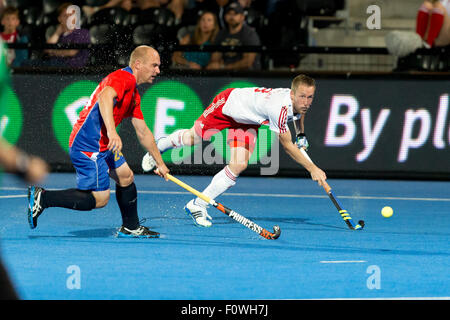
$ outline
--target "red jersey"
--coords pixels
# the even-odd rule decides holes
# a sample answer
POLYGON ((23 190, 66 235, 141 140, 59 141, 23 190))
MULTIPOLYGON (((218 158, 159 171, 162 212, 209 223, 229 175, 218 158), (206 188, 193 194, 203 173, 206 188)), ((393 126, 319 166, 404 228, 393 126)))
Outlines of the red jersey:
POLYGON ((136 80, 130 67, 126 67, 115 71, 103 79, 92 94, 88 102, 82 110, 76 123, 73 128, 69 141, 69 147, 76 150, 91 152, 102 152, 107 150, 107 146, 109 142, 106 129, 99 109, 98 96, 101 91, 107 86, 112 87, 118 95, 114 100, 113 115, 116 127, 121 123, 124 118, 131 117, 140 119, 144 119, 140 106, 141 99, 137 87, 136 80))

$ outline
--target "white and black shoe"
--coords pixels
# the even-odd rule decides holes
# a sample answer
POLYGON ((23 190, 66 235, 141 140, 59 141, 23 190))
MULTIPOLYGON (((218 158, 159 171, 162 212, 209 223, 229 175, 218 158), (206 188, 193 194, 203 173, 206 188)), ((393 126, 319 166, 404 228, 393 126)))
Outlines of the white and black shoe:
POLYGON ((141 165, 144 172, 148 172, 155 168, 156 166, 156 162, 152 156, 147 152, 143 157, 141 165))
POLYGON ((186 212, 193 220, 196 225, 202 227, 211 227, 213 222, 209 221, 213 219, 208 214, 206 208, 203 207, 195 204, 195 199, 189 201, 184 208, 186 212))
POLYGON ((39 187, 33 186, 29 186, 28 189, 28 208, 27 212, 28 220, 31 230, 37 227, 37 220, 38 218, 42 213, 44 209, 41 204, 41 199, 42 193, 44 189, 39 187))
POLYGON ((148 228, 144 226, 140 226, 136 229, 135 230, 131 230, 123 226, 121 226, 117 232, 116 236, 119 238, 158 238, 160 237, 160 233, 153 231, 148 228))
MULTIPOLYGON (((156 167, 156 162, 152 156, 147 152, 144 156, 141 163, 142 168, 144 172, 148 172, 152 170, 156 167)), ((162 137, 156 140, 156 144, 158 147, 158 142, 165 137, 162 137)), ((160 151, 162 155, 163 152, 160 151)))

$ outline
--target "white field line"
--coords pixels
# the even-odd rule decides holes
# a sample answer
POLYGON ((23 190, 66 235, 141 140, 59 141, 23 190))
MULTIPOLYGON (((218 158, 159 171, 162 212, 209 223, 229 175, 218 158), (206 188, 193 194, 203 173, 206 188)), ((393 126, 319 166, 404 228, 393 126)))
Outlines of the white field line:
POLYGON ((350 263, 365 263, 368 261, 362 260, 322 260, 324 261, 320 261, 320 263, 329 264, 333 264, 350 263))
MULTIPOLYGON (((398 197, 376 196, 367 196, 359 195, 355 196, 343 195, 336 196, 343 199, 366 200, 389 200, 412 201, 425 201, 450 202, 450 198, 443 198, 409 197, 398 197)), ((251 197, 290 198, 328 198, 328 195, 313 195, 291 194, 260 193, 225 193, 221 196, 251 197)), ((186 191, 157 191, 141 190, 137 193, 146 194, 165 194, 172 195, 191 194, 186 191)), ((23 191, 27 190, 26 188, 10 187, 1 187, 0 190, 11 191, 23 191)), ((26 195, 13 195, 9 196, 5 195, 0 198, 16 197, 22 197, 26 195)), ((62 190, 60 189, 50 189, 50 188, 46 190, 62 190)), ((112 190, 110 191, 113 193, 116 191, 112 190)))
POLYGON ((450 297, 442 296, 444 297, 396 297, 376 298, 340 298, 322 299, 317 299, 320 300, 450 300, 450 297))

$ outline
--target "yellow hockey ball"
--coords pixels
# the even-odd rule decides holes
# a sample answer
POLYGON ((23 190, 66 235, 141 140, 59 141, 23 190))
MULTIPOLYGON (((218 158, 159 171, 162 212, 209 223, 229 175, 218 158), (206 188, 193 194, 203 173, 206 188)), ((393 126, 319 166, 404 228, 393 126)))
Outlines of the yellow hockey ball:
POLYGON ((388 218, 392 216, 393 214, 393 209, 391 207, 387 206, 386 206, 382 208, 381 213, 383 217, 388 218))

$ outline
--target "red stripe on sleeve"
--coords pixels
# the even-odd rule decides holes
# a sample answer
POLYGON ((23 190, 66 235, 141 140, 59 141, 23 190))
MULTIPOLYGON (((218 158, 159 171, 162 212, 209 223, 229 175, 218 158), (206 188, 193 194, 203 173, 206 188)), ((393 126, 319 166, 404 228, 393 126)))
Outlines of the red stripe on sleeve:
POLYGON ((287 132, 287 126, 286 128, 287 118, 287 108, 284 106, 281 111, 280 114, 278 124, 279 130, 280 128, 280 133, 284 133, 287 132))

